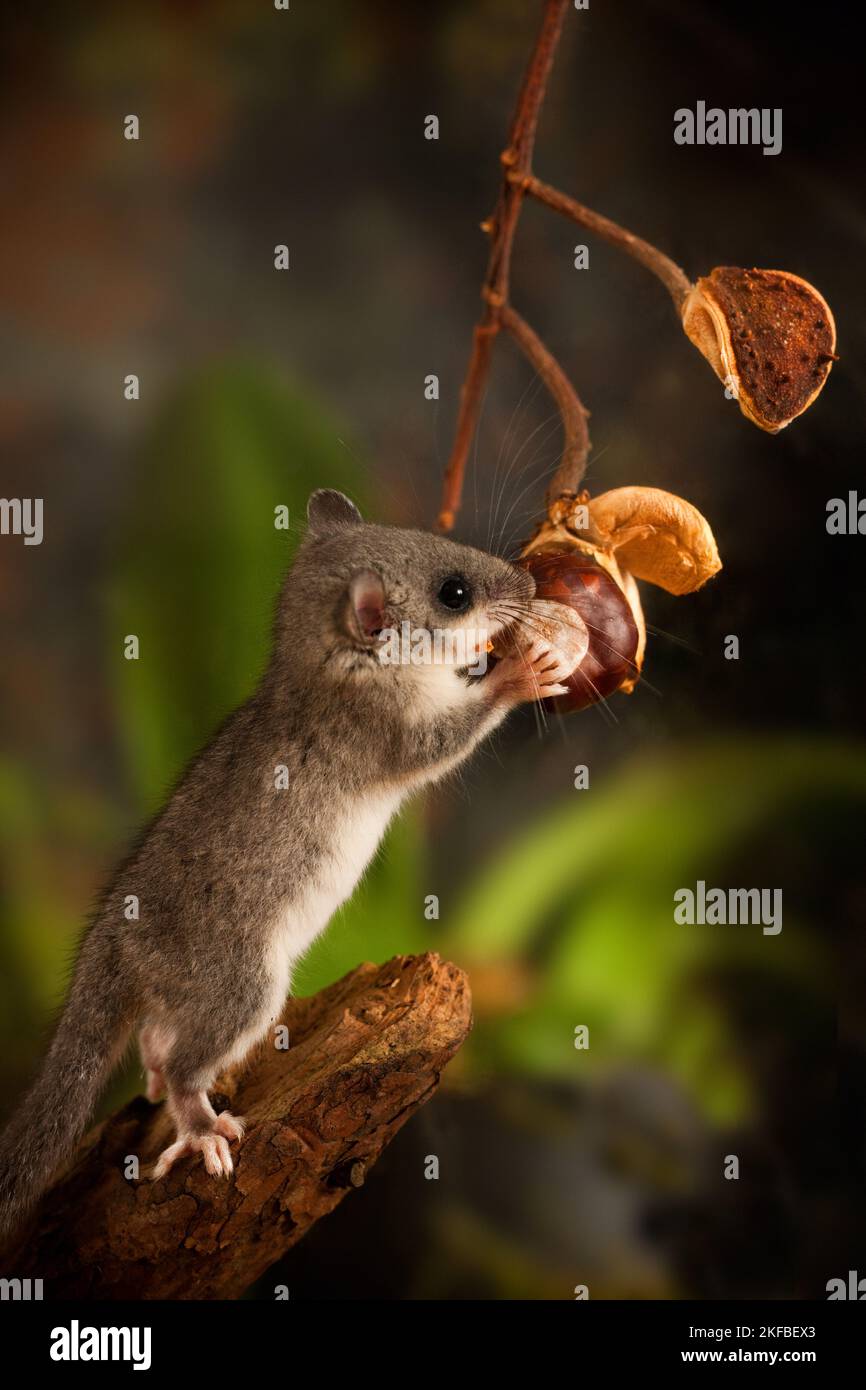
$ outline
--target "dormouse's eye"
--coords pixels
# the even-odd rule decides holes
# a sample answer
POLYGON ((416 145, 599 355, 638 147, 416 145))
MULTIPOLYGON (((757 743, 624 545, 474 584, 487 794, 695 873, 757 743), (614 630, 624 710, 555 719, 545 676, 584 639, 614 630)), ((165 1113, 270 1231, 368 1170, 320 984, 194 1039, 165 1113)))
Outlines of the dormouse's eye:
POLYGON ((440 603, 446 608, 455 612, 465 611, 472 605, 472 590, 467 581, 461 576, 451 576, 445 580, 440 587, 437 596, 440 603))

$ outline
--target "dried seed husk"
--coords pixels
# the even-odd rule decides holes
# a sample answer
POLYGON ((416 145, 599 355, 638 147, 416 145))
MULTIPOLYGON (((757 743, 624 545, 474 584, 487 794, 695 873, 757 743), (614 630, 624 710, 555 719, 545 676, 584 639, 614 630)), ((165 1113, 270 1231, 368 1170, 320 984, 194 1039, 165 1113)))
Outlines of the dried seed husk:
POLYGON ((628 694, 632 693, 641 675, 644 660, 646 644, 646 624, 637 584, 633 576, 628 571, 622 572, 623 588, 637 626, 638 634, 638 642, 634 657, 634 672, 619 686, 622 692, 628 694))
MULTIPOLYGON (((646 646, 646 628, 637 580, 649 581, 677 595, 695 591, 721 569, 721 562, 709 523, 691 503, 658 488, 625 487, 590 498, 588 493, 558 497, 522 553, 523 563, 578 551, 617 586, 633 619, 632 642, 635 646, 625 666, 617 669, 613 648, 606 659, 600 628, 590 630, 587 661, 595 672, 601 672, 600 661, 607 667, 607 690, 632 691, 640 678, 646 646)), ((581 696, 581 665, 579 661, 571 676, 574 692, 553 702, 565 709, 583 707, 591 701, 581 696)), ((571 595, 553 591, 547 578, 548 600, 553 608, 565 608, 571 595)))
POLYGON ((684 301, 682 312, 683 330, 738 400, 742 413, 761 429, 776 434, 809 407, 823 388, 836 354, 836 330, 832 312, 818 290, 801 278, 786 271, 717 267, 699 280, 684 301))
POLYGON ((641 487, 624 487, 602 494, 587 503, 596 546, 613 553, 622 571, 679 595, 695 591, 722 568, 714 536, 708 522, 695 507, 684 499, 660 489, 641 487))

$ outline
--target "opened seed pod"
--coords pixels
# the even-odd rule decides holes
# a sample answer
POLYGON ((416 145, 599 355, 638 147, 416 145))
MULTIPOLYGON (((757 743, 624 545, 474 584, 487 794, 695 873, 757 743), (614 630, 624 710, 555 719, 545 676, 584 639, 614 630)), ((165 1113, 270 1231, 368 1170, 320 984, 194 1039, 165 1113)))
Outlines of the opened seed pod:
POLYGON ((823 387, 836 356, 836 332, 834 318, 825 300, 813 286, 798 276, 782 271, 717 267, 708 276, 700 278, 684 301, 682 313, 683 330, 715 370, 716 375, 738 400, 742 413, 764 431, 777 433, 809 407, 823 387))
POLYGON ((587 502, 593 541, 599 547, 614 554, 620 567, 636 578, 650 582, 676 595, 694 592, 721 569, 721 561, 711 528, 698 509, 684 499, 660 489, 643 487, 624 487, 609 491, 587 502))
POLYGON ((631 692, 639 679, 645 650, 645 626, 636 577, 652 582, 677 595, 696 590, 722 567, 710 527, 700 513, 687 501, 658 489, 630 487, 613 490, 591 500, 586 493, 577 498, 558 499, 519 560, 536 579, 536 597, 531 606, 541 608, 549 623, 553 609, 554 623, 548 638, 564 654, 573 654, 558 642, 554 606, 558 604, 579 618, 586 632, 586 650, 564 682, 569 691, 551 703, 564 713, 588 707, 616 691, 631 692))

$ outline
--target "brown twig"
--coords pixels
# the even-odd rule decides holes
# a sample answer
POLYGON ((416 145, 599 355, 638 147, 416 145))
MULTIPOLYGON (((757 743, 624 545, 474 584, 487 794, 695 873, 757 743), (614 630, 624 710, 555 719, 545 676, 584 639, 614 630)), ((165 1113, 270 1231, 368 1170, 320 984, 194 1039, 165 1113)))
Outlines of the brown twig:
POLYGON ((563 214, 627 254, 650 270, 666 287, 678 312, 692 287, 687 275, 677 264, 651 244, 605 217, 531 175, 518 175, 512 172, 508 177, 513 181, 519 181, 522 191, 554 210, 563 214))
POLYGON ((564 445, 561 461, 547 491, 548 506, 563 494, 576 494, 585 469, 590 447, 590 440, 587 424, 588 412, 583 406, 561 367, 533 330, 511 306, 506 304, 500 309, 500 322, 511 334, 539 375, 559 408, 563 423, 564 445))
POLYGON ((452 529, 460 503, 466 463, 477 424, 495 336, 505 325, 536 368, 559 406, 563 424, 564 443, 561 461, 547 492, 548 510, 559 495, 576 496, 586 465, 589 448, 586 411, 564 372, 537 336, 509 304, 511 259, 514 237, 524 198, 530 196, 592 231, 645 266, 665 285, 679 312, 691 286, 686 274, 669 258, 652 245, 534 177, 531 166, 537 124, 569 0, 546 0, 540 31, 522 83, 511 126, 508 146, 501 156, 504 179, 495 211, 481 226, 493 239, 482 292, 484 311, 474 331, 473 346, 461 394, 454 444, 445 475, 438 525, 444 531, 452 529))
POLYGON ((484 311, 474 333, 473 347, 462 391, 454 445, 444 479, 442 506, 438 521, 441 530, 451 530, 460 503, 466 462, 476 426, 484 386, 489 368, 493 339, 499 329, 501 309, 508 301, 512 245, 524 193, 520 181, 512 181, 509 175, 529 176, 538 118, 569 0, 546 0, 541 26, 522 84, 511 125, 508 147, 502 152, 503 178, 496 209, 481 227, 493 237, 483 291, 484 311))

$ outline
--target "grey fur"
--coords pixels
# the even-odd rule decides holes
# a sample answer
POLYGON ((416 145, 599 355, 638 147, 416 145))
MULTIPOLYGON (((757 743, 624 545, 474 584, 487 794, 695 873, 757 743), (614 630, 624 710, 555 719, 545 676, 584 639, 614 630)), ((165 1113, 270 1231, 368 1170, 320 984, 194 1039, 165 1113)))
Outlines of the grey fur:
POLYGON ((183 775, 169 801, 118 872, 81 946, 66 1007, 40 1075, 0 1142, 0 1231, 14 1227, 83 1134, 104 1083, 135 1027, 170 1041, 165 1055, 145 1059, 165 1077, 181 1140, 217 1131, 205 1091, 250 1030, 267 1033, 262 1012, 274 988, 275 923, 288 924, 342 859, 354 824, 384 794, 406 795, 458 765, 515 703, 538 694, 518 659, 508 658, 480 681, 453 676, 454 701, 441 709, 431 705, 420 674, 409 666, 383 666, 351 620, 351 579, 364 570, 381 577, 389 626, 442 627, 458 620, 435 602, 440 581, 457 572, 472 583, 481 620, 489 603, 529 601, 534 583, 524 572, 495 557, 426 533, 366 524, 342 495, 324 492, 310 499, 310 528, 280 593, 271 660, 253 697, 232 714, 183 775), (140 921, 126 921, 123 901, 131 893, 140 900, 140 921), (288 768, 288 790, 275 791, 275 766, 288 768))

